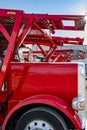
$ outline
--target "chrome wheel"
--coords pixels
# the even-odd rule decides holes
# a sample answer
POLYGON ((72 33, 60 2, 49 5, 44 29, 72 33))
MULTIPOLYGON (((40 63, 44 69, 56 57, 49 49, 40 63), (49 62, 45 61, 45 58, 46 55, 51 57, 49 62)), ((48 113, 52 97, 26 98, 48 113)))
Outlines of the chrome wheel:
POLYGON ((33 120, 33 121, 26 125, 25 129, 23 130, 54 130, 50 124, 42 120, 33 120))

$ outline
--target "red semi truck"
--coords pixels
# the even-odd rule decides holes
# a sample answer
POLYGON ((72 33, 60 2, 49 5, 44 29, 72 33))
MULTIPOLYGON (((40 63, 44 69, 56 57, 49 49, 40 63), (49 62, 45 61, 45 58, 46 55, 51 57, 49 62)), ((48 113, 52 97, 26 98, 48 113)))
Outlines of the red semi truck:
POLYGON ((0 9, 0 122, 1 130, 59 130, 69 130, 67 129, 74 130, 85 130, 85 116, 84 112, 85 108, 85 65, 82 63, 75 63, 67 62, 74 58, 72 49, 66 50, 59 49, 65 44, 73 44, 82 45, 84 38, 74 38, 60 37, 56 36, 56 37, 49 35, 55 33, 55 30, 67 30, 84 31, 84 27, 85 23, 84 20, 84 16, 76 15, 59 15, 37 14, 26 14, 20 10, 16 10, 0 9), (64 21, 68 21, 74 20, 74 26, 68 25, 64 25, 64 21), (50 33, 46 33, 49 30, 50 33))

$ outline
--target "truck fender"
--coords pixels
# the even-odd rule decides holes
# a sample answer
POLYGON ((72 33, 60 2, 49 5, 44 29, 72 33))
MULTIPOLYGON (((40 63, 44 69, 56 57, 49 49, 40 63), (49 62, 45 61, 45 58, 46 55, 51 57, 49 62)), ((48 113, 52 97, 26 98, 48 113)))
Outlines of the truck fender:
POLYGON ((60 111, 66 115, 71 121, 75 127, 76 129, 80 129, 81 127, 80 120, 77 114, 75 114, 74 110, 71 108, 69 104, 62 99, 59 98, 55 96, 49 95, 35 95, 37 96, 33 96, 23 100, 11 109, 7 115, 4 121, 2 126, 2 130, 5 130, 5 128, 10 118, 14 113, 15 112, 21 108, 28 105, 37 104, 47 105, 47 106, 55 108, 55 109, 60 111))

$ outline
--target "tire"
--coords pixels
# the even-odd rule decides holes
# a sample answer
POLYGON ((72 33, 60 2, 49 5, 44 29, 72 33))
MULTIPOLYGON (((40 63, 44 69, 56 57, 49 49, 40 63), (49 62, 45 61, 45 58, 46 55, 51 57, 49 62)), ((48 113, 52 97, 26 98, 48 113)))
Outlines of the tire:
POLYGON ((66 126, 65 122, 61 116, 57 112, 50 108, 44 107, 36 107, 38 108, 34 108, 24 113, 20 118, 17 123, 15 130, 68 130, 67 126, 66 126))

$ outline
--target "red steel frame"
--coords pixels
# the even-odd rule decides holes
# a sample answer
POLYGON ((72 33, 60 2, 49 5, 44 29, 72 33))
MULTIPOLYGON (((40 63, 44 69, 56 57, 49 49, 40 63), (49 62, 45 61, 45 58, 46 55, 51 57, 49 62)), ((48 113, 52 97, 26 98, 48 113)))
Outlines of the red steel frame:
MULTIPOLYGON (((0 9, 0 28, 1 34, 0 32, 0 37, 2 40, 2 42, 4 42, 4 38, 8 43, 8 46, 6 52, 3 62, 2 67, 0 73, 0 90, 2 90, 2 86, 5 80, 7 72, 8 71, 10 62, 14 59, 11 59, 14 57, 13 52, 16 51, 17 48, 23 46, 21 45, 33 44, 31 45, 36 44, 39 49, 39 51, 33 51, 34 54, 40 54, 44 57, 44 61, 48 63, 50 58, 53 61, 51 62, 60 61, 69 61, 73 58, 72 53, 73 55, 73 50, 61 50, 57 48, 64 45, 63 44, 72 44, 82 45, 83 43, 83 38, 76 38, 58 37, 51 36, 43 30, 49 30, 53 35, 55 32, 55 30, 68 30, 83 31, 84 29, 85 22, 84 21, 84 16, 78 15, 77 16, 73 15, 57 15, 39 14, 25 14, 23 11, 19 10, 6 10, 0 9), (73 21, 74 23, 74 25, 73 26, 69 25, 64 25, 63 21, 73 21), (49 47, 49 49, 47 50, 42 47, 42 45, 46 47, 49 47), (64 53, 64 56, 62 56, 63 55, 64 53), (61 55, 62 57, 61 59, 61 55)), ((4 126, 3 125, 3 130, 4 130, 4 126)), ((1 100, 3 100, 4 99, 0 99, 1 100)))
MULTIPOLYGON (((39 52, 33 52, 36 53, 41 53, 44 57, 45 60, 44 61, 48 62, 50 58, 51 58, 55 51, 56 53, 55 57, 53 57, 52 61, 58 61, 58 57, 59 58, 62 51, 60 50, 59 52, 58 47, 59 46, 63 46, 63 44, 72 44, 82 45, 83 41, 83 38, 75 38, 53 37, 47 34, 44 30, 48 30, 52 33, 54 34, 55 32, 55 30, 78 30, 83 31, 84 29, 85 22, 84 21, 84 16, 76 15, 78 16, 72 15, 57 15, 39 14, 25 14, 23 11, 11 10, 0 9, 0 17, 1 21, 7 20, 7 21, 16 19, 15 20, 14 24, 12 25, 9 24, 4 26, 2 21, 0 24, 0 30, 2 34, 1 37, 2 39, 2 35, 7 39, 8 43, 8 47, 6 53, 0 73, 0 90, 2 89, 3 81, 4 83, 6 73, 13 54, 13 51, 16 44, 16 47, 20 47, 23 44, 36 44, 40 50, 39 52), (66 21, 74 21, 74 25, 73 26, 67 25, 67 26, 63 24, 64 19, 66 21), (49 46, 49 50, 47 51, 44 49, 43 49, 41 45, 49 46), (24 23, 24 28, 22 29, 22 33, 19 37, 18 35, 23 25, 24 23), (10 28, 12 29, 12 33, 10 34, 8 33, 8 29, 10 28), (36 30, 39 33, 35 33, 36 30)), ((68 52, 72 52, 72 50, 67 50, 67 51, 68 52)), ((68 54, 66 53, 66 55, 69 55, 69 53, 68 54)), ((67 60, 62 60, 65 61, 67 60)), ((67 52, 65 51, 63 52, 67 52)))
POLYGON ((0 14, 1 14, 0 18, 2 18, 2 19, 11 17, 15 18, 15 24, 14 24, 11 36, 10 36, 5 27, 1 24, 0 25, 1 26, 0 30, 7 40, 8 42, 8 46, 5 58, 4 59, 2 67, 0 73, 0 89, 1 91, 2 87, 5 77, 9 64, 11 60, 12 55, 15 45, 15 44, 17 37, 21 24, 23 15, 23 11, 16 11, 16 14, 14 15, 9 14, 9 9, 8 11, 6 10, 2 10, 4 9, 0 10, 0 14))
MULTIPOLYGON (((9 20, 15 19, 15 23, 12 25, 6 25, 5 28, 1 22, 0 25, 0 30, 2 34, 1 37, 2 39, 2 35, 6 38, 8 42, 8 46, 7 50, 0 73, 0 90, 1 90, 5 77, 8 67, 12 57, 13 52, 15 45, 19 47, 20 46, 23 44, 36 44, 40 50, 39 53, 40 53, 44 56, 46 63, 52 57, 53 53, 57 50, 58 46, 63 46, 63 44, 75 44, 82 45, 83 41, 83 38, 71 38, 57 37, 53 37, 44 32, 45 29, 50 31, 50 32, 54 34, 55 32, 55 30, 78 30, 83 31, 84 29, 85 22, 84 21, 84 16, 76 15, 78 16, 72 15, 57 15, 39 14, 25 14, 23 11, 11 10, 0 9, 0 19, 5 20, 9 20), (73 21, 74 23, 74 25, 72 26, 64 25, 63 21, 73 21), (41 45, 49 46, 51 48, 47 51, 44 49, 43 49, 41 45), (24 23, 24 27, 22 31, 22 34, 18 37, 19 32, 23 25, 24 23), (10 28, 12 29, 12 33, 10 34, 8 33, 8 29, 10 28), (34 33, 36 31, 39 33, 34 33)), ((60 57, 61 51, 58 51, 58 52, 54 58, 51 60, 54 61, 60 57)), ((68 53, 68 50, 67 51, 68 53)), ((70 53, 70 50, 69 51, 70 53)), ((68 54, 69 56, 69 53, 68 54)))

